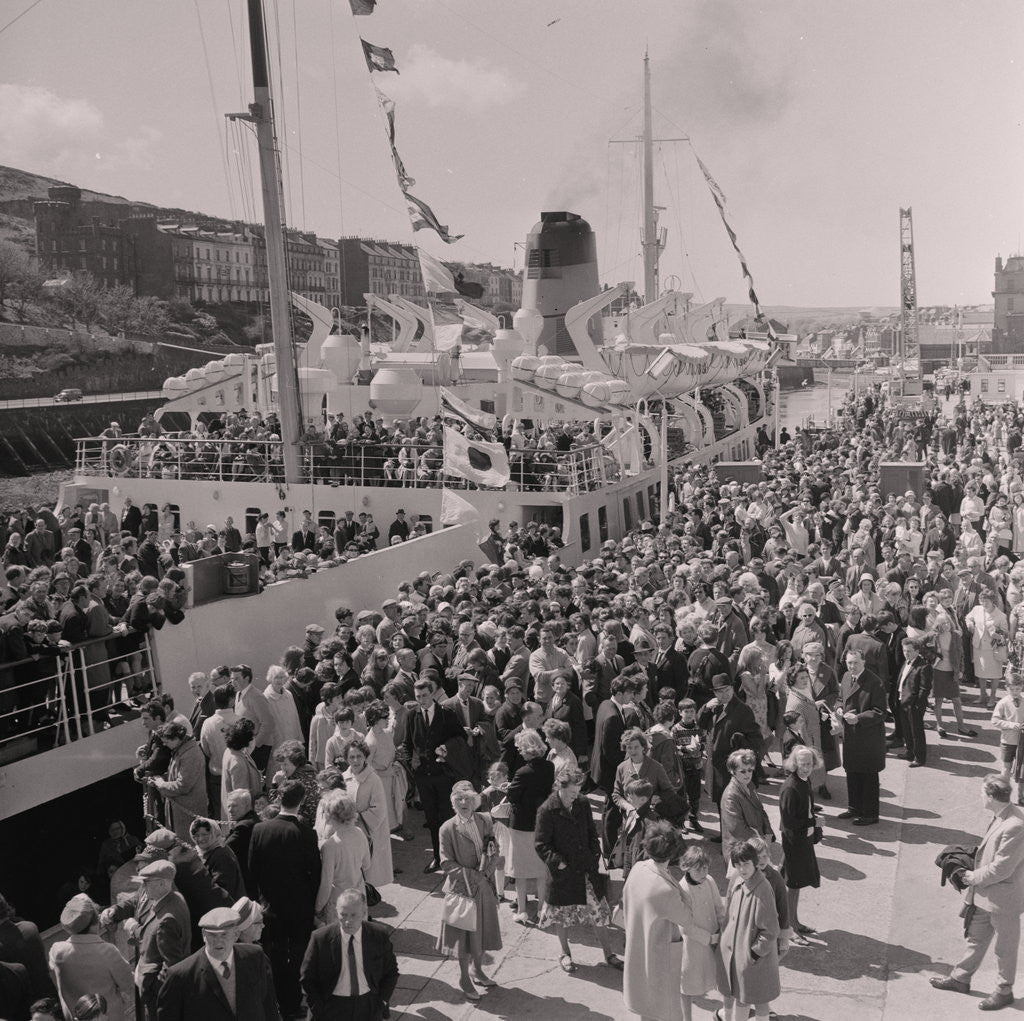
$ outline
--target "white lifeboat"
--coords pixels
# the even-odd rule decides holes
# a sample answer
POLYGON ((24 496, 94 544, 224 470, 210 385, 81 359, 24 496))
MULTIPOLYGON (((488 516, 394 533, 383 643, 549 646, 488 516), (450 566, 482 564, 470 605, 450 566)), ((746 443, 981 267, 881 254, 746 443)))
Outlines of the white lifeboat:
POLYGON ((401 416, 411 414, 424 397, 423 384, 420 376, 414 369, 385 363, 375 373, 370 383, 369 403, 371 408, 384 414, 401 416))
POLYGON ((187 380, 181 376, 175 376, 165 379, 162 390, 164 397, 168 399, 175 399, 187 393, 190 388, 187 380))
POLYGON ((511 367, 512 377, 517 381, 526 383, 530 383, 534 382, 535 373, 540 363, 540 359, 534 355, 524 354, 513 359, 511 367))

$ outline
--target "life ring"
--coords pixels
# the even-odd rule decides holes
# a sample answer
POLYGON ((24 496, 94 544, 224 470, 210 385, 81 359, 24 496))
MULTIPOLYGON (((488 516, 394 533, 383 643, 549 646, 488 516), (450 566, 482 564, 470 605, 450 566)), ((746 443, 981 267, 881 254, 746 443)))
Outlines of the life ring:
POLYGON ((123 444, 117 444, 110 451, 108 457, 108 465, 112 474, 118 476, 122 476, 126 474, 130 468, 132 463, 132 455, 128 448, 123 444))

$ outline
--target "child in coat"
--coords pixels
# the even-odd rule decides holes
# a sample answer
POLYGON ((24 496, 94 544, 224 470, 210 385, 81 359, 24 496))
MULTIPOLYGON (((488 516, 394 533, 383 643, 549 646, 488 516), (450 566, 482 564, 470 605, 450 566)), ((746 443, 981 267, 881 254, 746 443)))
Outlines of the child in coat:
POLYGON ((683 951, 681 976, 682 1010, 684 1021, 692 1021, 692 999, 702 997, 717 986, 718 971, 722 967, 718 945, 725 918, 725 907, 716 883, 709 875, 709 859, 703 847, 696 845, 687 850, 680 862, 684 877, 679 884, 683 900, 692 915, 692 925, 682 925, 683 951))
MULTIPOLYGON (((499 858, 507 862, 511 853, 511 834, 507 824, 510 813, 511 805, 505 792, 509 781, 509 774, 506 764, 496 760, 489 768, 487 774, 488 786, 481 792, 481 804, 478 811, 489 813, 493 824, 493 832, 498 845, 499 858)), ((504 901, 505 871, 503 867, 494 871, 494 877, 499 903, 504 901)))

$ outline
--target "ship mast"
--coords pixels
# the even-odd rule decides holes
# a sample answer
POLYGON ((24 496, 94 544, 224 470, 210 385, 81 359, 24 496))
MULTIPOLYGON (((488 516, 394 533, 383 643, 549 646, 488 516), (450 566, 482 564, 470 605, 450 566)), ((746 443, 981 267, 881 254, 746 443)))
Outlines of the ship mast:
POLYGON ((659 297, 658 263, 662 246, 658 237, 657 210, 654 204, 653 171, 653 148, 651 82, 649 55, 645 50, 644 68, 643 153, 643 182, 644 228, 642 243, 644 266, 644 299, 648 304, 659 297))
POLYGON ((265 238, 271 318, 285 482, 291 484, 300 482, 300 414, 298 380, 292 341, 290 306, 285 255, 285 233, 282 186, 269 76, 265 26, 262 0, 247 0, 254 97, 247 113, 229 114, 229 119, 247 120, 255 125, 258 144, 265 227, 265 238))

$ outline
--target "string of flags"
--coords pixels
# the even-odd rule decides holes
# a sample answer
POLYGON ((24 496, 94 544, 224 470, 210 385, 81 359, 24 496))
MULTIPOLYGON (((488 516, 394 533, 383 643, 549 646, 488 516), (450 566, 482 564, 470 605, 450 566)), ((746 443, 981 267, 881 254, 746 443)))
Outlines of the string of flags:
POLYGON ((726 196, 698 154, 694 150, 694 155, 717 207, 727 234, 740 262, 741 270, 748 287, 748 296, 754 308, 757 320, 764 322, 770 339, 777 340, 778 338, 769 318, 762 312, 751 274, 745 257, 738 244, 737 236, 729 221, 726 211, 726 196))
MULTIPOLYGON (((403 195, 414 232, 424 229, 434 230, 446 244, 454 244, 465 235, 450 233, 448 226, 442 223, 429 205, 410 191, 415 182, 408 173, 396 145, 395 102, 374 85, 377 98, 385 119, 387 136, 397 180, 403 195)), ((373 44, 360 37, 361 45, 368 70, 372 73, 399 72, 393 52, 390 48, 373 44)), ((349 0, 352 14, 356 16, 365 16, 373 13, 377 0, 349 0)))

